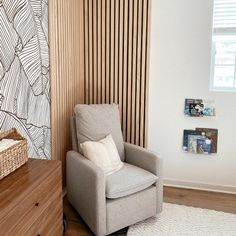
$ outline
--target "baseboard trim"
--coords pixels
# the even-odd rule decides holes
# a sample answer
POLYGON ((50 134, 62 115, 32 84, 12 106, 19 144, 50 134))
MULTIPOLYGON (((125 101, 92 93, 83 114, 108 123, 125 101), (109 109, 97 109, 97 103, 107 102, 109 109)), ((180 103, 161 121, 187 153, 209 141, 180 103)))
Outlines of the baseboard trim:
POLYGON ((190 189, 201 190, 206 191, 219 192, 232 194, 236 194, 236 186, 218 185, 210 184, 206 183, 192 182, 178 180, 172 179, 164 179, 164 186, 173 187, 183 188, 190 189))

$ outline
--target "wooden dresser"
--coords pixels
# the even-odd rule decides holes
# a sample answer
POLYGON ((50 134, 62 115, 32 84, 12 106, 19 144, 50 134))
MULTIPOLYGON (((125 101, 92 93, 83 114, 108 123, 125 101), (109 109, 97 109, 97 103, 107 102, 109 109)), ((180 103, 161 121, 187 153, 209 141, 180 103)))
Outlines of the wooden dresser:
POLYGON ((0 181, 0 236, 61 236, 63 233, 62 214, 63 210, 62 205, 62 192, 61 163, 58 161, 36 160, 30 159, 27 163, 0 181))

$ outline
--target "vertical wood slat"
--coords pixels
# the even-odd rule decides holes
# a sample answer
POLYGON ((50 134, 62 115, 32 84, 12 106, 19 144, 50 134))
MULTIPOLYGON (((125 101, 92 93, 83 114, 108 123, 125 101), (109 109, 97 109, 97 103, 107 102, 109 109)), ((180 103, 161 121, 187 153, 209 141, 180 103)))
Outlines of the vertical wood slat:
POLYGON ((131 91, 132 87, 132 72, 133 54, 133 1, 129 1, 129 8, 128 27, 128 36, 129 34, 128 41, 128 52, 127 56, 128 64, 127 85, 127 128, 126 126, 127 132, 127 136, 126 140, 127 142, 131 142, 131 128, 132 122, 131 118, 132 100, 132 95, 131 91))
POLYGON ((119 66, 119 37, 118 39, 119 31, 119 0, 115 0, 115 9, 114 13, 115 19, 115 27, 114 25, 115 31, 114 39, 115 41, 115 47, 114 66, 114 101, 116 103, 118 103, 118 92, 119 72, 118 74, 119 66))
POLYGON ((137 41, 137 55, 136 62, 137 66, 136 71, 137 69, 136 86, 136 117, 135 122, 136 128, 135 143, 140 143, 139 135, 140 127, 139 123, 140 121, 140 93, 141 87, 140 89, 141 72, 142 54, 141 56, 142 40, 142 6, 143 8, 142 0, 139 0, 138 3, 138 23, 137 32, 138 30, 137 36, 138 34, 137 41))
POLYGON ((101 89, 102 103, 106 103, 106 83, 106 17, 105 19, 106 13, 106 1, 108 0, 101 0, 102 5, 101 10, 101 16, 102 22, 101 26, 102 30, 101 29, 102 36, 102 40, 101 38, 102 44, 102 53, 101 58, 102 68, 101 85, 101 89))
POLYGON ((136 111, 136 93, 136 87, 137 69, 137 63, 136 65, 137 59, 137 42, 138 34, 137 36, 138 9, 138 1, 134 1, 133 20, 132 18, 133 24, 133 56, 132 75, 132 82, 131 87, 132 85, 131 94, 132 92, 131 99, 131 122, 132 120, 131 129, 131 142, 132 144, 136 144, 136 138, 135 140, 136 132, 136 111))
POLYGON ((106 103, 109 103, 110 95, 110 35, 111 37, 110 32, 110 0, 106 0, 105 3, 105 8, 106 10, 105 15, 105 19, 106 37, 106 56, 105 54, 106 60, 106 75, 105 79, 106 95, 105 94, 106 100, 105 98, 106 103))
POLYGON ((88 104, 93 103, 93 91, 94 81, 93 58, 93 17, 92 12, 93 4, 93 0, 87 0, 88 4, 88 28, 89 26, 88 30, 89 36, 88 42, 89 48, 89 76, 88 81, 89 89, 89 93, 88 104))
POLYGON ((145 72, 146 66, 146 43, 147 37, 146 33, 147 21, 147 0, 143 0, 143 11, 142 16, 143 14, 142 21, 142 46, 141 53, 142 57, 141 72, 140 89, 141 87, 140 94, 140 130, 139 134, 140 146, 144 146, 145 143, 144 138, 145 120, 144 122, 145 116, 145 92, 146 94, 145 82, 146 70, 145 72))
POLYGON ((126 141, 127 135, 126 122, 127 116, 126 109, 128 104, 127 103, 127 78, 128 80, 127 74, 127 70, 128 50, 128 9, 128 2, 130 1, 124 0, 123 6, 124 10, 123 9, 124 15, 124 20, 123 24, 124 30, 123 28, 124 33, 123 38, 124 43, 123 46, 123 85, 122 89, 123 93, 122 100, 123 98, 122 105, 122 118, 123 136, 126 141))
POLYGON ((89 44, 89 14, 88 3, 90 3, 86 0, 83 0, 84 10, 83 14, 84 16, 84 31, 81 36, 82 38, 84 34, 84 46, 85 50, 84 52, 85 70, 85 92, 84 90, 85 98, 85 103, 88 104, 89 102, 89 79, 90 75, 89 70, 89 62, 90 58, 89 57, 90 54, 89 49, 90 51, 89 44))
POLYGON ((143 132, 144 140, 144 147, 147 147, 148 141, 148 115, 147 117, 148 111, 148 101, 149 95, 148 97, 149 87, 149 74, 150 56, 150 47, 151 29, 151 12, 152 2, 151 0, 147 0, 147 16, 146 33, 147 37, 146 42, 146 60, 145 73, 146 71, 145 78, 146 78, 145 83, 145 100, 144 105, 145 103, 144 121, 144 134, 143 132))
POLYGON ((114 0, 110 0, 110 85, 109 89, 110 93, 110 103, 114 103, 114 65, 115 59, 114 61, 115 51, 115 41, 114 43, 115 37, 115 13, 114 4, 115 4, 114 0))
MULTIPOLYGON (((124 51, 123 44, 123 37, 124 29, 123 31, 124 23, 124 17, 123 12, 124 14, 123 0, 120 0, 119 3, 119 32, 118 36, 119 44, 119 60, 118 64, 119 68, 118 73, 119 76, 118 81, 118 103, 120 108, 121 120, 121 126, 122 124, 123 125, 123 120, 122 122, 123 116, 122 117, 123 97, 123 55, 124 51)), ((123 126, 122 127, 122 131, 123 130, 123 126)))
POLYGON ((84 54, 85 68, 85 102, 90 104, 95 103, 118 103, 120 108, 121 122, 124 139, 129 142, 142 146, 146 146, 146 128, 147 124, 146 119, 147 105, 148 66, 149 62, 148 59, 149 37, 150 0, 84 0, 85 5, 83 14, 85 22, 84 23, 85 28, 83 34, 85 50, 84 54))
MULTIPOLYGON (((58 86, 57 88, 58 83, 53 83, 53 78, 55 81, 57 77, 58 79, 59 73, 59 69, 56 65, 60 64, 59 63, 58 47, 59 43, 58 34, 54 34, 54 38, 50 33, 52 29, 56 30, 57 33, 58 31, 58 5, 56 1, 50 1, 49 4, 49 30, 50 50, 50 60, 51 88, 51 96, 52 98, 57 96, 58 86)), ((53 137, 53 132, 58 129, 58 121, 54 124, 52 124, 53 120, 55 121, 55 114, 57 113, 58 109, 58 104, 54 99, 54 104, 51 104, 51 117, 52 135, 53 137)), ((58 139, 52 139, 51 143, 52 159, 56 158, 55 157, 54 153, 56 152, 56 148, 58 145, 58 139)))
POLYGON ((98 79, 97 81, 98 76, 98 72, 97 57, 97 53, 98 49, 97 44, 98 41, 97 36, 97 26, 98 28, 97 21, 97 1, 93 1, 93 7, 92 11, 93 19, 93 53, 94 51, 93 60, 93 76, 94 74, 93 83, 93 103, 98 103, 98 97, 97 91, 98 84, 97 86, 98 79))
POLYGON ((97 1, 97 63, 98 69, 97 67, 98 72, 97 77, 97 88, 98 98, 97 103, 102 103, 102 94, 101 96, 102 90, 102 54, 102 29, 101 31, 102 17, 101 15, 102 11, 102 1, 97 1))

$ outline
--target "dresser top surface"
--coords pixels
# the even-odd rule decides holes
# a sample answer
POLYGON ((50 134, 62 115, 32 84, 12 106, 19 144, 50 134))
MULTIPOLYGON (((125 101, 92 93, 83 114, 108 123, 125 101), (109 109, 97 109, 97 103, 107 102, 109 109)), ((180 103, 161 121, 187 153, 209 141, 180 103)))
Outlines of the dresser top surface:
POLYGON ((0 210, 2 206, 3 203, 4 205, 8 202, 10 203, 13 199, 19 195, 28 191, 30 192, 31 190, 35 188, 56 169, 60 168, 61 164, 61 161, 47 160, 29 159, 28 162, 12 173, 1 180, 0 181, 0 210))

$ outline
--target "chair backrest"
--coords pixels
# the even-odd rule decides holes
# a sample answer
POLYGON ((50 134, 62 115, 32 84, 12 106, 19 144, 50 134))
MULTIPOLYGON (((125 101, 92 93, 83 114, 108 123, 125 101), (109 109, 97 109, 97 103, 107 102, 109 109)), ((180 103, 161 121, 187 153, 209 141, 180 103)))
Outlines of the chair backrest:
POLYGON ((123 162, 125 158, 124 151, 124 143, 121 129, 119 109, 118 105, 114 104, 103 104, 89 105, 79 104, 75 106, 75 111, 76 117, 71 119, 72 142, 73 150, 80 151, 80 147, 79 149, 80 143, 87 141, 97 141, 101 139, 106 137, 107 135, 111 134, 113 138, 119 153, 121 159, 123 162))

